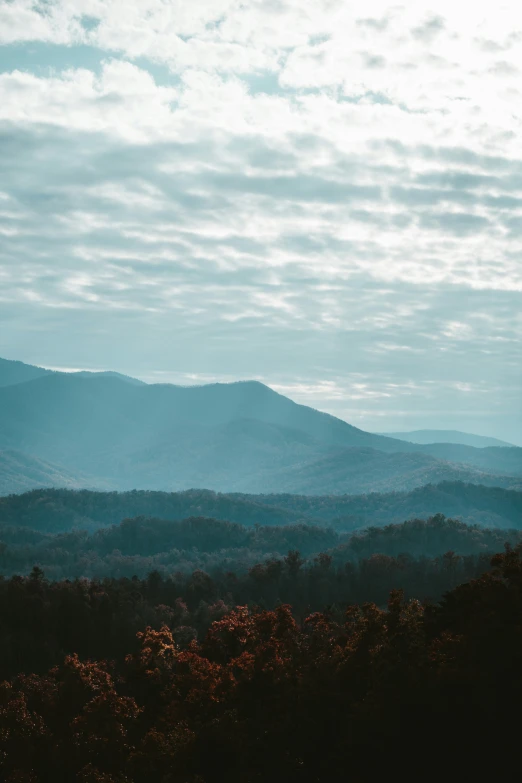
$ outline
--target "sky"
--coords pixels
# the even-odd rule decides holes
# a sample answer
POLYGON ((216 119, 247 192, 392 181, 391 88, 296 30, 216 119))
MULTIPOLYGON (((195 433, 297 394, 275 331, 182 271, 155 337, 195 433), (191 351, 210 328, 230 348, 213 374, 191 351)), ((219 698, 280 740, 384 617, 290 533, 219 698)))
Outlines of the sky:
POLYGON ((522 5, 511 2, 350 2, 333 0, 4 0, 0 4, 0 356, 49 367, 117 370, 153 382, 190 384, 256 378, 288 396, 373 431, 450 428, 500 437, 522 445, 522 5))

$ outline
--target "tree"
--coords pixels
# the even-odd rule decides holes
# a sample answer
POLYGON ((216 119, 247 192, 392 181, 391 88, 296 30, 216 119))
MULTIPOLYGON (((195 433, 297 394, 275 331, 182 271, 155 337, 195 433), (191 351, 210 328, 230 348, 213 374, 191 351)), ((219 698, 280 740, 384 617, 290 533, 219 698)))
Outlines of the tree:
POLYGON ((288 554, 284 559, 289 575, 293 578, 295 578, 300 570, 305 561, 303 559, 300 554, 299 550, 289 550, 288 554))

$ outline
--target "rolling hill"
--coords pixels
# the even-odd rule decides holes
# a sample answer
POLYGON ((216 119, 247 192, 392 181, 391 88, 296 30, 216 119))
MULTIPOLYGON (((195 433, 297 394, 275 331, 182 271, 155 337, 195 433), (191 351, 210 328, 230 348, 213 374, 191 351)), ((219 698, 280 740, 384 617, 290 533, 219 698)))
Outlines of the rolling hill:
POLYGON ((446 516, 462 519, 469 523, 493 527, 522 529, 522 491, 458 482, 445 482, 435 485, 421 486, 409 492, 371 493, 362 495, 322 496, 279 494, 250 495, 234 494, 228 496, 235 498, 284 509, 327 524, 334 523, 344 529, 399 522, 413 518, 426 519, 439 512, 446 516))
POLYGON ((99 492, 86 490, 46 489, 0 498, 0 526, 18 528, 22 527, 43 532, 69 531, 73 529, 91 530, 118 524, 125 518, 141 517, 180 520, 190 517, 208 517, 252 527, 257 525, 274 526, 301 524, 328 526, 347 531, 372 525, 382 525, 414 518, 426 519, 438 513, 493 528, 522 529, 522 492, 455 482, 445 482, 418 488, 410 492, 374 493, 364 495, 320 496, 281 494, 267 495, 222 494, 206 490, 195 490, 173 493, 151 491, 99 492))

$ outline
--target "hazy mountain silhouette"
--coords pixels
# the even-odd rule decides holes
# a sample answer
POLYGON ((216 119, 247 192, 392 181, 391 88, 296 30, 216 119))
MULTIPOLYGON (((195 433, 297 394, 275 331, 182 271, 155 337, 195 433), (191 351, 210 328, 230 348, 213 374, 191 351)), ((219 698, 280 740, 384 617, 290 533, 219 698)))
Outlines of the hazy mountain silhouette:
POLYGON ((23 363, 19 361, 9 360, 0 358, 0 387, 10 386, 22 383, 46 376, 53 375, 73 376, 77 377, 88 378, 108 377, 117 378, 133 385, 147 385, 144 381, 113 371, 90 371, 84 370, 68 372, 61 372, 23 363))
POLYGON ((427 445, 413 444, 414 448, 420 453, 426 454, 455 463, 461 463, 479 470, 489 472, 514 476, 522 476, 522 448, 516 447, 486 447, 478 448, 457 444, 436 443, 427 445))
POLYGON ((14 385, 39 378, 45 375, 49 375, 52 371, 23 363, 19 361, 8 360, 0 358, 0 387, 14 385))
POLYGON ((431 455, 412 452, 383 453, 374 449, 355 449, 336 450, 316 461, 279 470, 276 474, 256 476, 257 492, 286 492, 294 494, 328 494, 403 491, 409 491, 416 487, 447 481, 473 482, 489 486, 499 486, 511 488, 522 488, 522 479, 479 471, 473 468, 437 459, 431 455))
POLYGON ((0 495, 4 495, 17 492, 23 492, 35 488, 57 486, 75 488, 86 485, 87 479, 71 473, 61 466, 44 461, 15 450, 11 451, 0 451, 0 495))
POLYGON ((69 472, 88 485, 129 489, 134 487, 171 490, 202 486, 223 491, 347 492, 404 490, 446 478, 515 487, 522 472, 522 448, 476 448, 450 444, 419 445, 362 431, 337 418, 296 403, 257 381, 189 387, 162 384, 148 385, 110 373, 50 373, 28 381, 0 388, 0 449, 21 451, 43 461, 66 466, 69 472))
POLYGON ((418 444, 433 444, 437 443, 466 445, 477 448, 494 447, 513 447, 514 444, 492 437, 478 435, 452 430, 416 430, 409 432, 399 432, 379 433, 385 436, 418 444))
POLYGON ((76 377, 90 378, 107 377, 117 378, 131 384, 140 386, 147 385, 144 381, 113 371, 91 371, 84 370, 68 373, 76 377))

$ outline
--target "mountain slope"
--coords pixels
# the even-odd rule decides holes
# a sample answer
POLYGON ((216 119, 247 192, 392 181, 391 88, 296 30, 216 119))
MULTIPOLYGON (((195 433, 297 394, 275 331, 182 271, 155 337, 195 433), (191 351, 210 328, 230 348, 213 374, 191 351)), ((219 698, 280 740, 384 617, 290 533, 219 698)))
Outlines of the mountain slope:
POLYGON ((489 447, 477 448, 465 445, 440 443, 442 444, 416 445, 415 448, 419 453, 428 454, 436 458, 473 467, 482 471, 515 476, 522 476, 522 448, 516 447, 489 447))
POLYGON ((144 381, 113 371, 92 371, 83 370, 79 371, 75 371, 70 374, 76 377, 88 378, 109 377, 116 378, 131 384, 132 385, 142 386, 147 385, 144 381))
POLYGON ((0 451, 0 495, 22 492, 35 488, 46 487, 65 487, 76 488, 85 483, 86 479, 79 478, 61 466, 43 461, 18 451, 0 451))
POLYGON ((513 447, 513 444, 503 441, 493 437, 482 436, 453 430, 417 430, 409 432, 399 432, 379 433, 388 437, 413 443, 426 445, 438 443, 451 444, 457 444, 469 446, 476 448, 495 447, 513 447))
POLYGON ((33 380, 51 374, 52 371, 23 363, 19 361, 8 360, 0 358, 0 387, 9 386, 33 380))
MULTIPOLYGON (((167 385, 137 385, 110 374, 89 376, 55 373, 13 386, 0 388, 0 449, 18 450, 47 461, 66 465, 69 471, 99 477, 100 485, 128 489, 135 487, 170 490, 202 486, 216 490, 251 492, 269 489, 309 493, 379 491, 391 489, 410 489, 423 483, 448 479, 492 483, 491 474, 522 476, 522 449, 481 449, 449 444, 417 445, 364 432, 334 417, 297 404, 256 381, 191 387, 167 385)), ((499 478, 496 483, 510 486, 517 482, 499 478)))
POLYGON ((464 465, 460 465, 437 459, 429 455, 417 453, 385 453, 372 449, 345 449, 335 451, 313 462, 281 469, 272 475, 260 474, 255 480, 258 492, 284 492, 309 495, 328 494, 356 494, 367 492, 409 491, 417 487, 447 481, 458 481, 512 488, 522 487, 522 480, 514 477, 489 474, 464 465))
POLYGON ((54 375, 71 376, 86 378, 109 377, 117 378, 133 385, 146 385, 144 381, 116 372, 110 371, 89 371, 85 370, 69 372, 61 372, 23 363, 23 362, 0 358, 0 387, 10 386, 34 380, 45 376, 54 375))
POLYGON ((71 374, 56 374, 41 378, 15 390, 8 388, 0 390, 0 426, 4 423, 7 415, 13 416, 25 431, 38 428, 51 433, 51 428, 59 434, 71 426, 81 429, 85 424, 84 415, 88 415, 90 424, 100 428, 100 436, 108 423, 112 433, 122 429, 131 421, 135 432, 152 432, 156 443, 158 430, 164 430, 166 437, 173 426, 193 424, 215 427, 239 419, 253 419, 300 431, 328 445, 371 447, 389 451, 413 449, 412 445, 362 431, 332 416, 298 404, 258 382, 242 382, 189 387, 160 384, 135 387, 130 384, 123 384, 119 378, 103 376, 87 378, 71 374))

